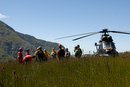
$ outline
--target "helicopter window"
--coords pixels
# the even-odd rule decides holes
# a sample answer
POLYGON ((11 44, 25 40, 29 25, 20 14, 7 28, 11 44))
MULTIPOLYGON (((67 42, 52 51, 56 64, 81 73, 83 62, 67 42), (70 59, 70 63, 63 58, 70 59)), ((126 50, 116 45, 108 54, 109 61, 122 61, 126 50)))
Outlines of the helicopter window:
POLYGON ((112 48, 111 43, 109 42, 103 42, 103 48, 107 48, 106 49, 112 48))
POLYGON ((116 49, 115 44, 112 42, 105 42, 101 43, 103 44, 103 49, 116 49))

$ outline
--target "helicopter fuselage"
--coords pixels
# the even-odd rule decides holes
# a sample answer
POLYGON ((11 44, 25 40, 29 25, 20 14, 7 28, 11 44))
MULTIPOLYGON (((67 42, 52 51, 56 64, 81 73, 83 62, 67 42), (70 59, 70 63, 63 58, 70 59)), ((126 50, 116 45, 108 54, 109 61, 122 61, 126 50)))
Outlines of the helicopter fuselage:
POLYGON ((114 55, 118 52, 116 50, 115 43, 113 41, 112 37, 110 35, 106 34, 104 34, 103 36, 102 34, 101 41, 100 39, 99 44, 95 43, 96 48, 97 50, 97 54, 100 55, 106 55, 111 56, 109 55, 114 55))

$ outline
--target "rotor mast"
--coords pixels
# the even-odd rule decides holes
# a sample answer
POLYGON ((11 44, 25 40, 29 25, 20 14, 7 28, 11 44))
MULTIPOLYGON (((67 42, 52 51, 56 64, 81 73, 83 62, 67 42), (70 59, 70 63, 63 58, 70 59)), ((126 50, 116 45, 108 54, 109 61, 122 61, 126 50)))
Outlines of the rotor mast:
POLYGON ((108 31, 108 29, 103 29, 102 33, 104 33, 104 35, 107 35, 108 31))

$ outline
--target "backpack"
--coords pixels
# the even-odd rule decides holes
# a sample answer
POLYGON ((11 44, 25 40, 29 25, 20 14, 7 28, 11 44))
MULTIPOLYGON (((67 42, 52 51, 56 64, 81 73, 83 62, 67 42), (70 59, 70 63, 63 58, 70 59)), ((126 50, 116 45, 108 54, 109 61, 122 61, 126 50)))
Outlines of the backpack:
POLYGON ((39 50, 37 53, 37 54, 39 58, 43 58, 45 56, 42 50, 39 50))
POLYGON ((78 49, 76 49, 75 52, 75 57, 78 57, 79 53, 78 49))
POLYGON ((82 51, 79 47, 78 49, 78 56, 80 57, 82 55, 82 51))
POLYGON ((58 56, 60 57, 64 57, 65 53, 66 52, 62 49, 61 48, 58 52, 58 56))

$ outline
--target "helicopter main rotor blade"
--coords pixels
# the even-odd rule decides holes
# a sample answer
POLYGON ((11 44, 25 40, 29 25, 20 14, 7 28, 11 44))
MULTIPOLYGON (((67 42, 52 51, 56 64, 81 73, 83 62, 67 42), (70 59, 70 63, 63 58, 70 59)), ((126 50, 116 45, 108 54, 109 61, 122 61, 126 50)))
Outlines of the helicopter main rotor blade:
POLYGON ((129 32, 125 32, 119 31, 109 31, 107 32, 117 33, 126 34, 130 34, 129 32))
POLYGON ((96 33, 92 33, 88 35, 87 35, 74 39, 73 40, 73 41, 81 39, 89 36, 94 35, 99 33, 101 32, 94 32, 96 33))
POLYGON ((78 36, 84 35, 87 34, 91 34, 96 32, 91 32, 89 33, 85 33, 79 34, 68 36, 57 38, 55 40, 67 38, 78 36))

